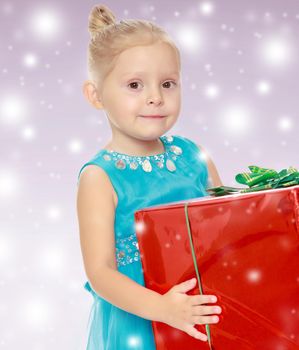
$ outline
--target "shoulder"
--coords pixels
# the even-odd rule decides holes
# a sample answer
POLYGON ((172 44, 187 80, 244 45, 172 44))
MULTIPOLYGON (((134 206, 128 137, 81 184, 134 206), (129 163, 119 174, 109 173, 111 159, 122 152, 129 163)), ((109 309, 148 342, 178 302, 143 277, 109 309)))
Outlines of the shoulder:
POLYGON ((207 168, 208 174, 208 182, 209 180, 208 186, 210 187, 223 186, 223 184, 220 178, 218 171, 214 162, 208 151, 203 146, 192 140, 191 139, 181 135, 173 135, 174 140, 178 140, 178 142, 181 142, 186 144, 193 148, 196 152, 200 154, 200 158, 205 162, 207 168))
POLYGON ((99 166, 95 164, 89 163, 87 163, 81 168, 80 173, 78 178, 80 184, 85 183, 92 182, 96 181, 100 179, 102 183, 103 182, 108 182, 109 178, 107 174, 102 167, 99 166))
POLYGON ((214 187, 223 186, 223 184, 221 180, 217 169, 215 164, 207 150, 201 145, 197 145, 197 147, 201 150, 202 156, 205 160, 207 165, 209 177, 209 187, 214 187))
POLYGON ((184 143, 194 146, 196 146, 194 142, 190 139, 184 136, 176 134, 172 135, 167 137, 169 137, 173 139, 173 142, 184 143))
POLYGON ((107 198, 112 198, 116 208, 117 202, 117 196, 115 192, 109 176, 103 168, 98 165, 86 163, 81 169, 79 174, 78 181, 78 199, 97 194, 97 193, 107 198))
POLYGON ((93 164, 86 164, 83 169, 81 169, 78 182, 78 188, 79 192, 86 191, 92 192, 101 191, 107 191, 108 188, 110 188, 110 182, 109 177, 103 169, 97 165, 93 164))
POLYGON ((199 153, 204 155, 204 150, 197 145, 193 140, 187 137, 180 135, 172 135, 171 137, 173 138, 173 142, 179 145, 181 145, 187 147, 192 150, 198 154, 199 153))
POLYGON ((188 149, 198 156, 199 153, 201 159, 205 162, 205 157, 204 150, 197 145, 193 140, 187 137, 180 135, 172 135, 173 141, 176 144, 183 147, 184 148, 188 149))

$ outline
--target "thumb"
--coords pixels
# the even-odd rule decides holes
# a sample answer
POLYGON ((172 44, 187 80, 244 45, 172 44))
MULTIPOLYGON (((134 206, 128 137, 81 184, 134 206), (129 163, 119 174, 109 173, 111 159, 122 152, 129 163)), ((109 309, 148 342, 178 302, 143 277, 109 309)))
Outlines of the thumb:
POLYGON ((185 281, 177 285, 176 286, 176 291, 178 292, 185 293, 190 290, 194 288, 196 284, 196 278, 192 278, 192 279, 185 281))

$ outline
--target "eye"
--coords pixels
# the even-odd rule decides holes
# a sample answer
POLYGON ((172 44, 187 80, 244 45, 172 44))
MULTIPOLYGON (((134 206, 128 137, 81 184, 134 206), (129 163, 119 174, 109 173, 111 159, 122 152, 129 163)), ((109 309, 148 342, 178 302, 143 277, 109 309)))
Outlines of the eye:
MULTIPOLYGON (((166 82, 162 85, 167 84, 171 84, 170 83, 174 84, 174 86, 178 85, 173 81, 168 81, 166 82)), ((170 85, 168 85, 168 86, 169 86, 170 85)), ((168 88, 168 87, 167 86, 167 88, 168 88)))
POLYGON ((128 86, 136 90, 137 87, 138 89, 138 84, 140 84, 140 83, 136 81, 137 82, 132 82, 128 84, 128 86))

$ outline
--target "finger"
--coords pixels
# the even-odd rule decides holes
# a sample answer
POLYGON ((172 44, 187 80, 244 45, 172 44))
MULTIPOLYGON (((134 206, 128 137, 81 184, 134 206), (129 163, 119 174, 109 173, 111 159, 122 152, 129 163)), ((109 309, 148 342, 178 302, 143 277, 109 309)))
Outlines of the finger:
POLYGON ((219 317, 217 316, 192 316, 192 318, 191 319, 193 324, 215 324, 219 322, 219 317))
POLYGON ((223 311, 222 310, 220 306, 193 306, 192 311, 192 316, 197 316, 208 315, 219 314, 223 311))
POLYGON ((206 341, 208 340, 207 335, 203 333, 198 331, 194 326, 190 325, 186 327, 188 328, 187 329, 186 333, 193 337, 202 341, 206 341))
POLYGON ((217 302, 217 297, 214 295, 196 295, 192 296, 189 296, 191 301, 191 305, 198 305, 210 303, 214 303, 217 302))

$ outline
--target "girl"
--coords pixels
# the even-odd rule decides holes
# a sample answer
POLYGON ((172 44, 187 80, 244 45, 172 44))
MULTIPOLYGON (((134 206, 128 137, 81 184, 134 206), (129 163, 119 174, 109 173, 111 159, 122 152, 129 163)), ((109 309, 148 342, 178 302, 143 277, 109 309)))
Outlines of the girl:
POLYGON ((192 295, 185 294, 196 286, 196 279, 188 280, 174 286, 163 295, 144 287, 143 271, 134 226, 134 212, 139 209, 159 204, 199 197, 207 195, 208 178, 214 187, 222 184, 213 162, 203 155, 203 149, 187 138, 177 135, 162 135, 170 130, 177 120, 180 110, 181 97, 180 84, 180 54, 172 40, 161 28, 150 22, 142 20, 127 20, 117 23, 113 14, 107 6, 101 5, 93 8, 89 18, 89 30, 91 37, 88 54, 88 66, 90 77, 84 84, 83 91, 86 98, 96 109, 104 109, 112 132, 112 139, 90 161, 84 164, 79 173, 77 204, 81 247, 87 279, 85 287, 94 297, 89 323, 87 350, 155 350, 155 344, 151 321, 163 322, 203 341, 207 341, 207 336, 196 329, 194 324, 213 324, 218 322, 221 308, 213 304, 218 300, 212 295, 192 295))

